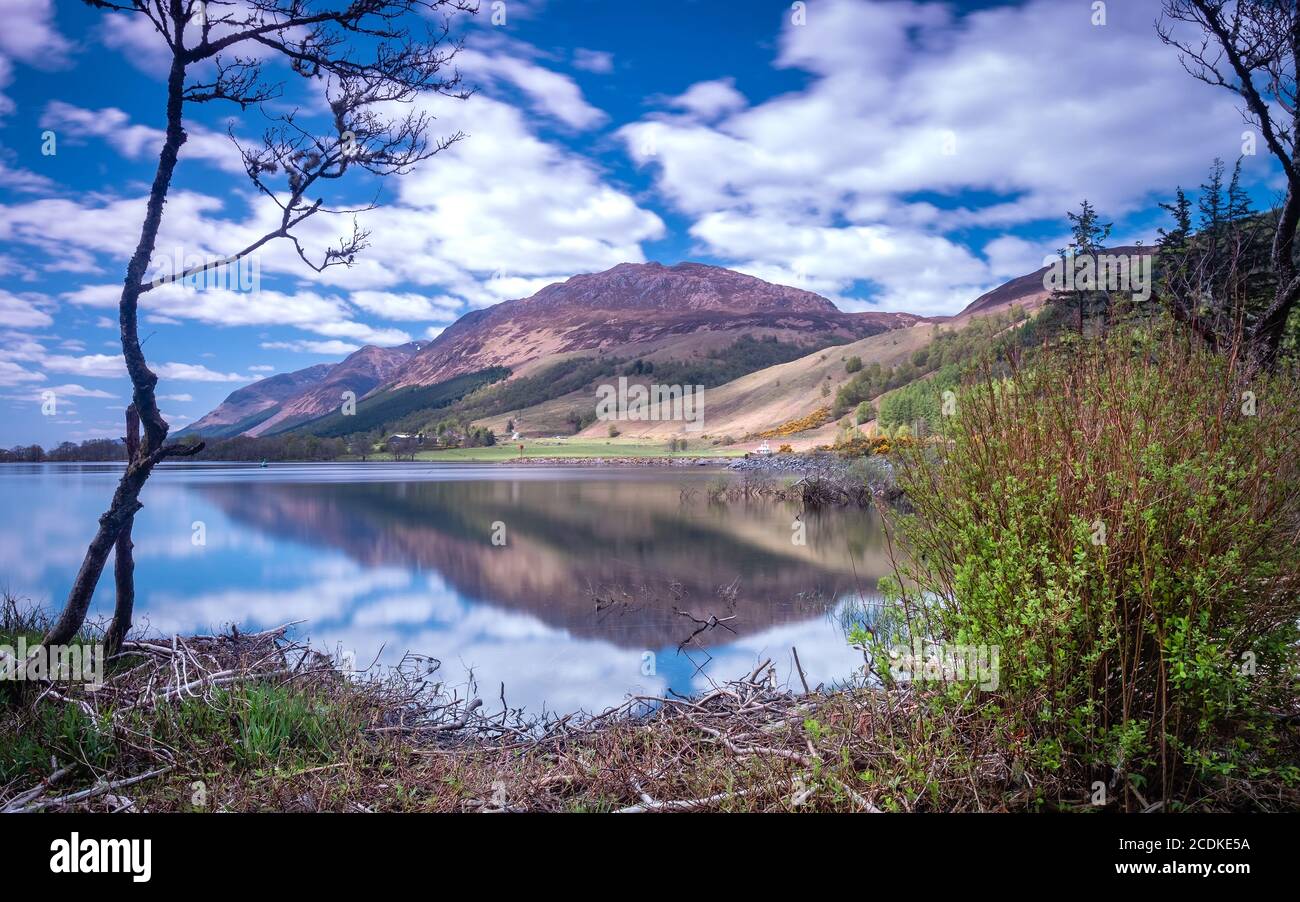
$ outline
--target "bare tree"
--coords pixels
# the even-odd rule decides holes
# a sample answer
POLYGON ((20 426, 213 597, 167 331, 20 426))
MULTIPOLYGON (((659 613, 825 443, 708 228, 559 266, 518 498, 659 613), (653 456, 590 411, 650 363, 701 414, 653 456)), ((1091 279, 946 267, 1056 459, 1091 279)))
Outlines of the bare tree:
POLYGON ((1297 136, 1300 129, 1300 98, 1297 93, 1300 52, 1300 11, 1295 0, 1164 0, 1163 15, 1157 27, 1162 42, 1176 49, 1186 71, 1200 81, 1231 91, 1242 100, 1244 120, 1258 131, 1271 155, 1279 162, 1286 180, 1285 196, 1279 211, 1269 259, 1276 282, 1273 300, 1249 325, 1248 340, 1254 354, 1265 366, 1275 363, 1288 319, 1300 299, 1300 279, 1296 259, 1296 239, 1300 218, 1300 167, 1296 159, 1297 136), (1193 37, 1189 25, 1200 34, 1193 37))
POLYGON ((137 331, 137 307, 141 295, 171 281, 179 281, 237 261, 278 238, 290 241, 303 261, 314 270, 352 263, 369 238, 353 219, 352 233, 313 257, 293 230, 317 213, 356 213, 375 204, 344 210, 326 206, 318 192, 355 168, 379 176, 403 173, 463 137, 458 133, 430 141, 430 116, 419 111, 391 117, 386 112, 427 92, 460 98, 468 96, 450 63, 461 43, 450 34, 454 13, 478 11, 470 0, 85 0, 90 6, 145 18, 170 56, 166 85, 166 128, 137 246, 128 263, 119 304, 120 341, 133 390, 133 409, 144 432, 91 541, 62 612, 45 637, 45 644, 68 643, 81 627, 110 550, 116 545, 122 558, 117 569, 118 605, 110 631, 110 641, 120 642, 130 624, 133 589, 129 534, 142 488, 156 465, 167 458, 195 454, 203 445, 167 444, 169 426, 158 409, 155 393, 157 378, 144 357, 137 331), (239 147, 249 180, 281 211, 277 228, 222 259, 146 281, 179 152, 187 137, 184 125, 186 106, 214 102, 261 109, 272 123, 257 148, 239 147), (279 62, 323 87, 331 122, 315 132, 295 113, 272 116, 262 104, 281 96, 283 85, 268 70, 279 62))

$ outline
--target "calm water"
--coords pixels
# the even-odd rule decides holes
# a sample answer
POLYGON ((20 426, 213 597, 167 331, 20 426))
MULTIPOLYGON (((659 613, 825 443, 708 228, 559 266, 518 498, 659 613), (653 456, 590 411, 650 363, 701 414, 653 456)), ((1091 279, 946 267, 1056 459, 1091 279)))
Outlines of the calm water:
MULTIPOLYGON (((346 465, 169 465, 154 472, 136 520, 137 627, 156 632, 207 632, 234 622, 247 631, 305 619, 297 635, 332 653, 354 651, 358 665, 395 663, 408 650, 438 658, 445 682, 463 685, 471 672, 486 700, 496 700, 503 681, 510 705, 562 711, 602 708, 637 694, 690 693, 707 686, 706 674, 718 679, 739 676, 770 656, 783 679, 793 676, 790 648, 795 645, 811 682, 848 678, 861 661, 846 643, 840 620, 887 569, 876 515, 854 509, 806 517, 806 545, 792 541, 795 507, 773 503, 710 505, 703 490, 720 474, 715 468, 623 470, 414 464, 346 465), (682 652, 677 648, 697 627, 674 610, 733 620, 698 635, 682 652)), ((7 465, 0 468, 0 494, 8 513, 0 522, 0 585, 55 609, 61 604, 121 468, 113 465, 7 465)), ((92 613, 105 618, 112 608, 111 569, 106 569, 92 613)))

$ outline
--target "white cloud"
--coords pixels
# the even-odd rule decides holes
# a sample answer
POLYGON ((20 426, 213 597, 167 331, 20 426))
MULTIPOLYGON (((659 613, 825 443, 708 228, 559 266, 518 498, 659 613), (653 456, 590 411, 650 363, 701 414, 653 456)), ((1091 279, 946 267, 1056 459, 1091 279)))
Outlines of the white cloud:
POLYGON ((325 336, 337 338, 350 338, 363 343, 380 346, 392 346, 407 343, 412 339, 405 331, 397 329, 381 329, 357 322, 319 323, 310 328, 325 336))
MULTIPOLYGON (((625 192, 608 185, 595 165, 562 146, 539 139, 519 109, 478 94, 464 103, 440 97, 422 97, 416 104, 436 117, 439 134, 464 129, 470 137, 389 183, 398 201, 359 215, 360 224, 371 231, 370 246, 350 268, 335 267, 318 274, 306 269, 288 242, 272 241, 257 255, 263 280, 291 276, 318 290, 238 292, 167 285, 143 295, 141 307, 154 322, 194 321, 223 326, 291 326, 332 338, 393 345, 409 339, 399 330, 374 328, 354 321, 359 314, 446 321, 444 310, 462 310, 525 295, 569 275, 645 260, 640 243, 663 235, 664 223, 625 192), (360 293, 356 305, 324 292, 334 287, 360 293)), ((46 254, 45 267, 79 265, 100 255, 119 260, 129 256, 137 238, 145 197, 46 198, 0 206, 0 242, 32 247, 46 254)), ((226 219, 226 199, 175 189, 169 196, 155 259, 222 256, 278 227, 276 208, 259 202, 245 219, 226 219)), ((92 282, 62 295, 73 304, 109 309, 117 306, 120 284, 92 282)), ((334 243, 349 225, 322 215, 307 221, 300 230, 304 246, 317 249, 334 243)), ((130 151, 129 138, 116 138, 130 151)))
POLYGON ((131 65, 151 75, 165 75, 171 59, 171 52, 146 15, 131 13, 106 15, 101 28, 102 39, 107 46, 120 52, 131 65))
POLYGON ((34 66, 49 67, 62 65, 73 46, 58 31, 53 22, 53 0, 5 0, 1 5, 5 25, 0 31, 0 52, 34 66))
POLYGON ((422 294, 373 291, 360 291, 351 293, 349 298, 352 303, 364 310, 389 320, 408 321, 429 321, 442 322, 454 320, 462 304, 457 299, 446 297, 432 297, 422 294))
MULTIPOLYGON (((724 82, 700 82, 673 102, 692 115, 652 114, 617 131, 635 162, 652 168, 660 195, 693 220, 699 250, 753 271, 806 272, 829 294, 853 292, 855 283, 874 283, 882 307, 951 313, 1006 275, 1011 257, 1028 257, 1009 243, 987 245, 987 260, 965 250, 967 228, 1024 228, 1062 219, 1085 195, 1110 217, 1153 207, 1152 192, 1168 193, 1178 181, 1194 184, 1214 156, 1236 157, 1243 127, 1229 95, 1191 80, 1155 35, 1148 9, 1112 3, 1107 26, 1093 27, 1086 7, 1041 0, 958 15, 950 5, 914 2, 870 3, 863 0, 821 0, 809 7, 806 25, 783 28, 777 66, 812 74, 807 86, 743 108, 724 82), (1197 115, 1169 115, 1192 108, 1197 115)), ((1267 179, 1268 160, 1258 157, 1246 161, 1248 179, 1267 179)))
MULTIPOLYGON (((0 54, 0 91, 6 89, 13 80, 13 63, 6 57, 0 54)), ((0 121, 7 115, 13 112, 15 108, 13 100, 4 94, 0 92, 0 121)))
MULTIPOLYGON (((48 372, 69 374, 95 378, 121 378, 127 375, 122 355, 104 354, 78 355, 55 355, 44 356, 40 361, 43 368, 48 372)), ((150 368, 162 378, 181 381, 204 382, 247 382, 252 380, 249 376, 233 373, 221 373, 200 365, 176 362, 150 363, 150 368)))
POLYGON ((31 301, 0 288, 0 321, 7 327, 18 329, 43 328, 51 325, 53 321, 49 314, 38 307, 31 301))
MULTIPOLYGON (((7 189, 16 193, 31 194, 47 194, 56 190, 56 184, 47 177, 25 169, 12 167, 0 158, 0 184, 4 184, 7 189)), ((6 112, 4 96, 0 95, 0 117, 6 112)), ((3 68, 4 60, 0 56, 0 87, 3 87, 3 68)))
POLYGON ((486 53, 471 49, 462 50, 455 58, 456 65, 472 79, 510 83, 524 94, 534 109, 575 129, 587 129, 601 124, 608 118, 606 114, 586 101, 579 87, 572 79, 523 58, 517 47, 510 51, 486 53))
POLYGON ((119 378, 127 375, 122 355, 100 354, 78 356, 68 355, 48 355, 41 362, 44 369, 50 372, 97 378, 119 378))
POLYGON ((24 383, 44 381, 46 377, 40 373, 32 371, 10 360, 0 358, 0 386, 11 386, 24 383))
MULTIPOLYGON (((127 62, 146 74, 165 79, 171 60, 171 52, 165 40, 145 15, 134 13, 112 13, 105 17, 100 28, 100 36, 106 46, 119 51, 127 62)), ((216 40, 232 31, 225 19, 240 21, 252 10, 252 5, 244 0, 224 0, 221 4, 213 4, 209 9, 210 40, 216 40)), ((276 52, 255 43, 245 42, 238 47, 238 55, 243 58, 266 59, 276 52)), ((210 76, 212 69, 211 60, 191 67, 189 75, 201 77, 210 76)), ((306 33, 300 28, 287 33, 300 39, 306 33)))
POLYGON ((471 302, 492 294, 484 279, 520 277, 553 281, 576 273, 604 269, 622 262, 640 262, 645 259, 639 243, 661 237, 665 227, 657 215, 638 206, 633 197, 604 183, 591 163, 533 135, 518 109, 479 95, 461 104, 434 98, 425 107, 447 128, 462 128, 472 136, 421 166, 397 183, 401 206, 381 209, 363 221, 376 228, 372 241, 418 284, 439 284, 471 302), (428 256, 436 261, 430 272, 428 256))
POLYGON ((359 350, 360 346, 337 340, 325 341, 303 340, 277 341, 261 343, 260 348, 271 350, 284 350, 330 356, 344 356, 359 350))
POLYGON ((117 397, 105 390, 87 388, 79 384, 70 383, 56 386, 42 386, 38 388, 31 389, 26 393, 8 397, 39 402, 43 402, 47 394, 52 393, 56 399, 71 397, 110 399, 117 397))
POLYGON ((573 64, 577 69, 599 74, 607 74, 612 72, 614 68, 613 56, 610 52, 581 48, 576 48, 573 52, 573 64))
POLYGON ((988 262, 991 273, 998 279, 1007 280, 1030 273, 1041 267, 1044 256, 1057 248, 1064 246, 1065 240, 1054 242, 1031 242, 1009 235, 997 238, 985 245, 983 253, 988 262))
MULTIPOLYGON (((156 157, 165 139, 162 129, 132 123, 127 113, 120 109, 112 107, 95 110, 83 108, 57 100, 48 103, 39 121, 40 127, 54 130, 61 140, 68 138, 76 140, 92 137, 101 138, 126 158, 136 160, 156 157)), ((242 176, 245 172, 240 153, 227 134, 206 128, 200 124, 191 122, 186 125, 187 138, 180 151, 180 160, 200 159, 211 163, 224 171, 242 176)))
POLYGON ((867 305, 841 293, 844 287, 867 274, 882 292, 871 306, 928 314, 946 312, 963 305, 983 291, 989 276, 988 267, 965 247, 946 238, 878 224, 847 227, 796 226, 765 218, 722 212, 705 215, 691 229, 691 234, 706 243, 712 251, 735 261, 740 270, 778 284, 789 284, 829 296, 845 309, 865 309, 867 305))
POLYGON ((703 119, 710 120, 724 114, 730 114, 742 109, 747 105, 747 99, 736 89, 733 77, 696 83, 682 94, 669 100, 669 105, 685 110, 703 119))
POLYGON ((150 367, 162 378, 179 381, 202 382, 224 382, 245 383, 253 380, 250 376, 233 373, 219 373, 201 365, 173 362, 169 362, 150 367))

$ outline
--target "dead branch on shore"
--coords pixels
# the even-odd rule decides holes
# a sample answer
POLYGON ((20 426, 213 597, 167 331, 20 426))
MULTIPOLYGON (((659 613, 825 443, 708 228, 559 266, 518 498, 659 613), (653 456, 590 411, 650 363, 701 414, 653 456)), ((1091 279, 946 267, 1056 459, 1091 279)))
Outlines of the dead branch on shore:
MULTIPOLYGON (((67 810, 188 810, 191 781, 212 783, 211 810, 460 811, 484 812, 597 810, 636 813, 691 811, 992 811, 1085 806, 1083 771, 1031 769, 1017 740, 998 731, 997 695, 973 692, 961 706, 936 706, 923 687, 866 684, 810 691, 797 651, 791 650, 790 677, 803 692, 778 682, 774 661, 765 658, 740 680, 705 681, 705 690, 684 698, 674 693, 636 695, 598 713, 528 714, 508 707, 502 687, 499 707, 480 698, 472 681, 450 685, 440 679, 440 661, 409 655, 393 669, 344 675, 331 659, 286 638, 287 626, 260 633, 136 640, 125 645, 100 691, 48 686, 28 706, 87 705, 117 750, 109 772, 84 760, 51 762, 48 778, 35 773, 0 786, 0 811, 67 810), (231 693, 260 684, 281 688, 312 709, 348 713, 346 737, 309 757, 272 759, 270 767, 239 766, 221 737, 198 750, 152 729, 183 707, 230 712, 231 693)), ((1294 800, 1277 795, 1253 800, 1260 807, 1281 807, 1294 800)))
MULTIPOLYGON (((746 471, 740 480, 720 479, 710 484, 706 491, 709 503, 717 503, 760 500, 798 503, 809 511, 831 506, 846 506, 869 507, 884 490, 854 479, 812 475, 785 482, 778 482, 769 475, 759 471, 746 471)), ((680 495, 683 503, 693 502, 693 488, 689 494, 684 489, 680 495)))

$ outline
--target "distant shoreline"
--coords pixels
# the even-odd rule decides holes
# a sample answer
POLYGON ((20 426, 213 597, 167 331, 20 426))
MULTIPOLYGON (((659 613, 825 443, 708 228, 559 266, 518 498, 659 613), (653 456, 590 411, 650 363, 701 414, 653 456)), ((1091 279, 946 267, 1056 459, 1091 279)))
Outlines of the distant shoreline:
MULTIPOLYGON (((674 457, 664 456, 573 456, 475 457, 418 457, 413 460, 397 460, 387 457, 375 457, 365 460, 350 458, 326 460, 290 459, 269 461, 253 460, 193 460, 170 462, 181 466, 198 464, 244 466, 260 467, 264 463, 267 468, 288 464, 294 465, 313 464, 337 464, 366 466, 380 464, 487 464, 578 467, 585 466, 618 467, 622 466, 635 468, 652 467, 728 466, 735 461, 747 459, 744 455, 703 457, 689 455, 674 457)), ((126 460, 48 460, 44 461, 2 461, 0 465, 26 466, 52 464, 102 464, 125 465, 126 460)))

